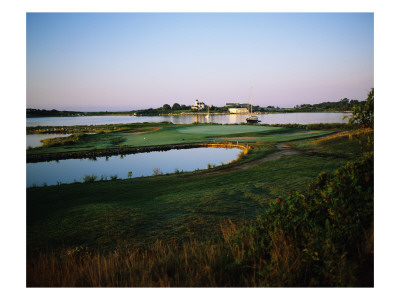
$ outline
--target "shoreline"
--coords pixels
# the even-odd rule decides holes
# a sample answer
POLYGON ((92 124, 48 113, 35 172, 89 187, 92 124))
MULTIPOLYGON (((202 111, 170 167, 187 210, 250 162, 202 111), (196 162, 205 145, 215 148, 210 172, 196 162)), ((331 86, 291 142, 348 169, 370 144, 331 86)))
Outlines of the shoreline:
POLYGON ((225 143, 189 143, 187 144, 177 144, 165 145, 153 146, 131 147, 125 147, 122 149, 104 149, 83 151, 73 152, 66 152, 50 154, 27 154, 26 159, 26 163, 46 162, 53 161, 72 159, 82 159, 86 158, 93 159, 99 157, 103 157, 132 154, 158 151, 164 151, 184 149, 197 148, 206 148, 210 147, 221 148, 236 148, 244 150, 248 147, 239 144, 225 143))
MULTIPOLYGON (((169 116, 191 116, 215 115, 249 115, 249 113, 235 114, 227 112, 221 113, 195 112, 197 113, 191 112, 184 112, 180 113, 157 114, 147 115, 135 115, 134 113, 108 114, 91 115, 57 116, 26 116, 26 119, 45 118, 56 118, 61 117, 59 118, 70 117, 76 118, 83 117, 101 117, 106 116, 110 117, 114 116, 119 117, 117 116, 132 117, 146 117, 169 116)), ((273 111, 257 112, 253 112, 253 114, 261 115, 264 114, 275 114, 298 113, 350 113, 353 111, 298 111, 287 110, 283 111, 273 111)))

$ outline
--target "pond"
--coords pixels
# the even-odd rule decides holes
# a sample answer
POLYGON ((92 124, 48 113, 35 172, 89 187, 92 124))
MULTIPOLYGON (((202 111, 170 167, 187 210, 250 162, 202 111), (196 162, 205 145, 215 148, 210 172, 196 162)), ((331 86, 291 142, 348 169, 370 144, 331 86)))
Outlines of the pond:
MULTIPOLYGON (((43 126, 62 126, 85 125, 119 124, 124 123, 162 122, 171 122, 175 124, 190 124, 194 122, 205 123, 233 124, 236 123, 246 123, 247 115, 226 114, 224 115, 211 115, 207 119, 205 115, 190 115, 168 116, 150 116, 146 117, 122 116, 101 116, 79 117, 53 117, 31 118, 26 118, 26 127, 43 126)), ((258 116, 261 121, 261 124, 282 124, 295 123, 300 124, 323 123, 347 123, 347 120, 343 120, 343 116, 350 114, 348 113, 277 113, 275 114, 262 114, 258 116)))
POLYGON ((41 140, 46 139, 60 137, 65 137, 71 135, 69 134, 28 134, 30 135, 26 135, 26 147, 32 147, 32 148, 42 145, 41 140))
POLYGON ((242 150, 235 148, 191 148, 193 149, 168 150, 170 151, 155 152, 131 154, 120 156, 100 157, 95 159, 71 159, 47 162, 27 163, 27 178, 26 187, 49 185, 56 185, 60 183, 84 182, 85 175, 93 175, 97 176, 96 180, 105 179, 110 180, 112 176, 116 176, 121 179, 155 175, 155 173, 161 173, 188 172, 198 169, 205 169, 209 166, 217 166, 228 163, 236 159, 242 150))

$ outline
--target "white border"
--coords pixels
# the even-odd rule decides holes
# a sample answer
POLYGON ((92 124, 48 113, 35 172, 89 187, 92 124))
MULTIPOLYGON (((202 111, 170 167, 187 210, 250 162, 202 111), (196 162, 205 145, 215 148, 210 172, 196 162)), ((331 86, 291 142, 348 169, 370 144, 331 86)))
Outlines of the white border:
POLYGON ((294 299, 311 298, 337 299, 339 297, 352 298, 359 297, 376 299, 386 293, 394 299, 399 294, 397 287, 399 264, 397 259, 399 244, 397 236, 398 202, 398 156, 397 135, 394 134, 396 115, 399 110, 399 42, 398 33, 399 23, 398 12, 393 1, 316 1, 281 1, 274 3, 263 1, 226 1, 148 1, 139 3, 135 1, 69 1, 2 1, 0 22, 2 44, 1 51, 1 95, 3 110, 1 121, 3 132, 1 163, 2 203, 1 226, 2 230, 1 263, 1 294, 16 298, 20 296, 32 299, 54 299, 54 297, 66 299, 87 297, 89 293, 97 297, 109 297, 115 293, 142 297, 177 298, 186 298, 203 299, 207 297, 217 298, 225 297, 244 298, 261 296, 290 297, 294 299), (375 12, 375 82, 376 98, 375 139, 376 145, 375 166, 376 170, 375 227, 375 258, 376 264, 374 289, 102 289, 25 289, 25 186, 24 182, 25 166, 25 71, 25 12, 53 12, 55 11, 72 12, 185 12, 193 11, 206 12, 251 12, 255 11, 292 12, 375 12), (16 131, 24 138, 14 145, 16 131))

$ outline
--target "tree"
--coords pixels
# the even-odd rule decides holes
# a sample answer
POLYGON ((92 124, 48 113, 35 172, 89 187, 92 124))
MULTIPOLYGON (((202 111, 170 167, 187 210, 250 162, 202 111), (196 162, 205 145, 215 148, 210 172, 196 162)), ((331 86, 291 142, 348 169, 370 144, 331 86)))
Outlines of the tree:
POLYGON ((347 110, 349 107, 349 99, 347 98, 343 98, 345 99, 341 99, 340 102, 340 109, 345 110, 347 110))
POLYGON ((368 96, 365 102, 354 106, 353 109, 352 116, 350 116, 349 121, 350 124, 359 124, 364 128, 373 128, 374 124, 374 88, 372 88, 370 92, 369 91, 368 96))
POLYGON ((168 104, 164 104, 162 108, 162 110, 171 110, 171 106, 168 104))
POLYGON ((177 103, 174 103, 172 107, 172 110, 181 110, 181 105, 177 103))

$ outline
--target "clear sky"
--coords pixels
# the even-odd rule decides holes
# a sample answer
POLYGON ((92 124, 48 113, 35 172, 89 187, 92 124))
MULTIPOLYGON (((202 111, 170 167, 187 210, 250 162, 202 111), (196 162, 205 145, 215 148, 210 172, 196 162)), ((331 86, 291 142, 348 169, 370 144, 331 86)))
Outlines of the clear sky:
POLYGON ((368 92, 374 85, 374 17, 371 13, 112 13, 27 13, 27 108, 94 111, 99 110, 129 110, 161 106, 166 103, 193 104, 196 98, 210 105, 223 106, 227 102, 248 102, 249 88, 253 87, 253 105, 289 107, 306 103, 312 104, 327 101, 338 101, 343 98, 364 100, 368 92))

